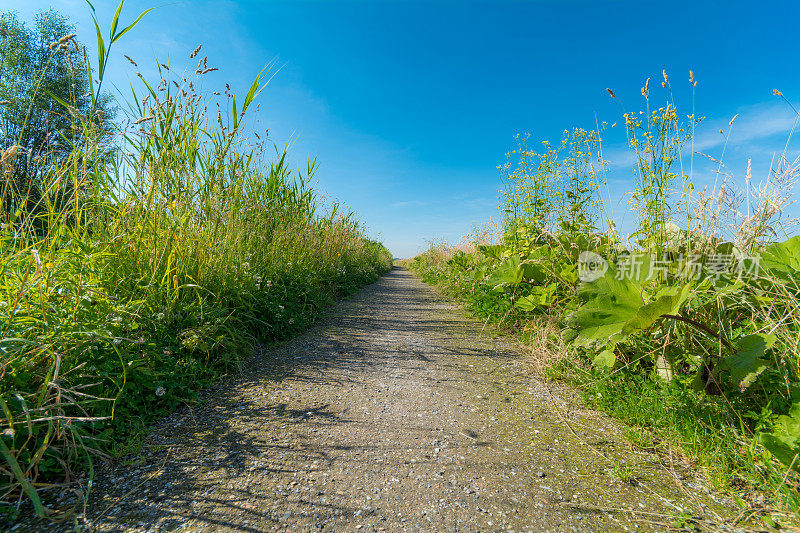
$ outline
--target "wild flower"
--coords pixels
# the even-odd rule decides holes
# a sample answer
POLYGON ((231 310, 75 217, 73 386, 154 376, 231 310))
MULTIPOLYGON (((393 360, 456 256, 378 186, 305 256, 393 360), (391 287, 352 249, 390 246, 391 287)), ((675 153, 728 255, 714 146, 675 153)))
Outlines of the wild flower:
POLYGON ((161 397, 165 395, 166 393, 166 389, 162 386, 158 386, 155 392, 155 394, 156 396, 161 397))

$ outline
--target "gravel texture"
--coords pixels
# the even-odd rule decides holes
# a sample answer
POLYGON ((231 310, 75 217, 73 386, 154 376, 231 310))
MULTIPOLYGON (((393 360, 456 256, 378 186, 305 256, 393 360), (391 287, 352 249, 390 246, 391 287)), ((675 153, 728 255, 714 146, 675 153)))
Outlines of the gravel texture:
MULTIPOLYGON (((206 391, 198 404, 178 411, 158 424, 137 457, 99 470, 83 524, 100 531, 487 531, 664 531, 681 514, 691 528, 723 530, 730 503, 706 490, 689 468, 665 464, 664 458, 634 450, 625 443, 620 425, 579 406, 572 391, 530 374, 521 346, 474 320, 405 270, 397 269, 328 311, 316 326, 291 341, 264 348, 249 360, 243 373, 206 391)), ((30 519, 17 525, 16 531, 57 529, 30 519)))

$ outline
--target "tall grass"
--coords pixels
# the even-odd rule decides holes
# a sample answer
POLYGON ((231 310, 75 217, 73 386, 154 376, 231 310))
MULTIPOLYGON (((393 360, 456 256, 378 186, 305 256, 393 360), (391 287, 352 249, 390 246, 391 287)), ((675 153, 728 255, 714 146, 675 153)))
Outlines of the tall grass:
MULTIPOLYGON (((154 418, 193 398, 200 389, 222 373, 235 370, 255 342, 289 336, 310 324, 319 308, 377 277, 391 267, 391 257, 383 246, 367 238, 354 214, 329 205, 308 184, 316 168, 312 161, 302 174, 290 169, 286 151, 274 150, 244 123, 269 71, 259 75, 246 95, 199 93, 196 86, 212 71, 197 51, 191 57, 200 61, 194 74, 174 74, 163 66, 155 83, 142 81, 126 103, 128 120, 113 127, 113 137, 91 117, 74 115, 74 126, 81 132, 67 157, 22 153, 18 147, 3 146, 1 171, 7 208, 0 214, 0 455, 0 510, 13 514, 21 501, 29 499, 39 515, 64 520, 81 503, 94 459, 124 454, 154 418), (10 180, 21 157, 30 157, 42 179, 36 204, 10 180)), ((121 35, 113 30, 100 55, 100 82, 111 44, 121 35)), ((76 113, 70 102, 53 102, 56 113, 76 113)), ((73 76, 93 76, 88 63, 74 66, 73 76)), ((79 46, 72 36, 65 44, 79 46)))

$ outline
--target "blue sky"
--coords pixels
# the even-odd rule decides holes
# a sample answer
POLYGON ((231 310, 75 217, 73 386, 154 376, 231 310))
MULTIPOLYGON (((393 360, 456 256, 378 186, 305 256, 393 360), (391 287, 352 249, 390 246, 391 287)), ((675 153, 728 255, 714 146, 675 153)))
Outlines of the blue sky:
MULTIPOLYGON (((662 68, 671 75, 679 108, 686 115, 692 107, 687 72, 692 68, 698 80, 696 114, 708 117, 698 134, 698 144, 710 155, 719 156, 722 138, 717 131, 739 112, 725 156, 733 172, 743 179, 747 157, 753 157, 754 177, 766 173, 773 153, 781 151, 795 114, 771 93, 777 87, 793 102, 800 102, 800 72, 795 64, 800 47, 796 26, 800 9, 798 1, 759 3, 738 1, 546 0, 522 2, 414 1, 295 1, 127 0, 124 22, 146 7, 160 6, 120 42, 110 69, 111 82, 124 87, 131 76, 122 52, 145 65, 154 55, 176 68, 194 68, 187 55, 200 43, 210 65, 221 68, 205 83, 228 83, 241 94, 258 71, 273 58, 283 67, 262 95, 258 120, 278 145, 291 141, 293 160, 301 165, 307 156, 319 158, 318 183, 327 195, 357 210, 371 233, 385 242, 396 256, 405 257, 424 249, 427 239, 456 239, 477 224, 497 217, 501 179, 496 168, 512 145, 514 133, 530 132, 534 139, 558 140, 565 127, 594 128, 595 117, 610 124, 621 119, 620 104, 609 99, 605 87, 613 88, 629 111, 641 108, 640 86, 652 76, 655 103, 665 102, 665 94, 659 92, 662 68)), ((0 0, 0 10, 18 10, 24 19, 51 6, 72 17, 84 42, 95 41, 86 3, 79 0, 0 0)), ((620 195, 632 185, 632 173, 624 153, 624 133, 620 127, 604 135, 607 150, 615 164, 608 179, 623 229, 633 224, 620 195)), ((117 1, 95 0, 101 22, 109 23, 117 1)), ((711 175, 697 172, 700 184, 711 175)))

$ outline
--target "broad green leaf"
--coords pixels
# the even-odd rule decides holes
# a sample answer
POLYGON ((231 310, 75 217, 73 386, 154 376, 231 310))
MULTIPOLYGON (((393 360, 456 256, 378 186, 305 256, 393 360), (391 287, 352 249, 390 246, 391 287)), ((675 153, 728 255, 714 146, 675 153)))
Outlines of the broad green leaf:
POLYGON ((796 236, 783 242, 770 245, 764 251, 762 255, 762 261, 766 262, 769 267, 788 267, 796 271, 800 270, 800 236, 796 236))
POLYGON ((536 295, 530 295, 519 298, 515 303, 514 306, 524 311, 534 311, 540 307, 540 298, 536 295))
POLYGON ((621 332, 621 336, 625 337, 636 331, 646 329, 653 325, 661 316, 669 314, 677 314, 682 306, 686 301, 692 289, 691 285, 687 284, 681 287, 665 287, 658 292, 651 302, 639 308, 627 323, 621 332))
POLYGON ((578 296, 585 303, 568 317, 567 326, 577 332, 575 343, 582 346, 589 346, 599 341, 605 342, 610 336, 619 333, 628 321, 643 304, 639 291, 629 279, 617 279, 615 268, 609 268, 603 276, 591 282, 581 284, 578 289, 578 296))
POLYGON ((489 258, 495 259, 501 262, 505 247, 501 245, 497 245, 491 246, 482 245, 478 247, 478 251, 485 256, 489 258))
POLYGON ((796 236, 786 241, 768 246, 761 255, 760 260, 760 266, 769 272, 774 277, 789 283, 796 288, 800 285, 800 236, 796 236))
POLYGON ((455 254, 448 262, 449 264, 456 265, 465 270, 470 266, 471 256, 459 250, 455 254))
POLYGON ((524 311, 533 311, 541 307, 549 305, 551 303, 553 295, 557 287, 558 286, 554 283, 543 286, 539 286, 533 287, 531 294, 520 298, 513 304, 518 308, 524 311))
POLYGON ((762 357, 767 350, 771 348, 776 340, 775 335, 752 334, 742 338, 738 342, 738 349, 736 353, 721 360, 718 366, 719 372, 728 376, 741 392, 748 388, 757 378, 760 374, 770 366, 771 361, 762 357))
POLYGON ((547 280, 548 276, 546 269, 542 264, 525 260, 522 262, 520 266, 522 270, 522 280, 528 282, 539 284, 543 284, 547 280))
POLYGON ((507 259, 493 271, 486 282, 498 289, 506 285, 511 285, 520 283, 523 278, 523 270, 521 267, 521 258, 517 255, 513 255, 507 259))
POLYGON ((487 280, 487 283, 498 289, 506 285, 515 285, 524 281, 529 283, 538 284, 544 283, 547 279, 547 273, 543 265, 529 260, 524 260, 518 255, 512 255, 494 270, 487 280))
POLYGON ((774 429, 769 433, 760 433, 759 440, 764 447, 777 459, 786 466, 794 464, 794 470, 800 470, 800 465, 795 459, 800 450, 800 410, 800 402, 795 402, 790 409, 788 415, 782 415, 777 418, 774 429))
POLYGON ((593 358, 592 363, 597 367, 609 370, 613 368, 616 361, 616 357, 612 349, 605 349, 599 353, 593 358))
POLYGON ((619 275, 617 270, 610 266, 604 275, 594 281, 583 283, 579 286, 578 295, 584 303, 567 318, 567 326, 577 331, 576 344, 587 347, 596 344, 603 344, 609 340, 616 342, 623 340, 632 333, 649 328, 665 314, 677 314, 691 293, 692 287, 689 283, 679 287, 664 287, 647 301, 643 287, 649 276, 650 260, 645 259, 638 274, 634 271, 632 278, 619 275))

